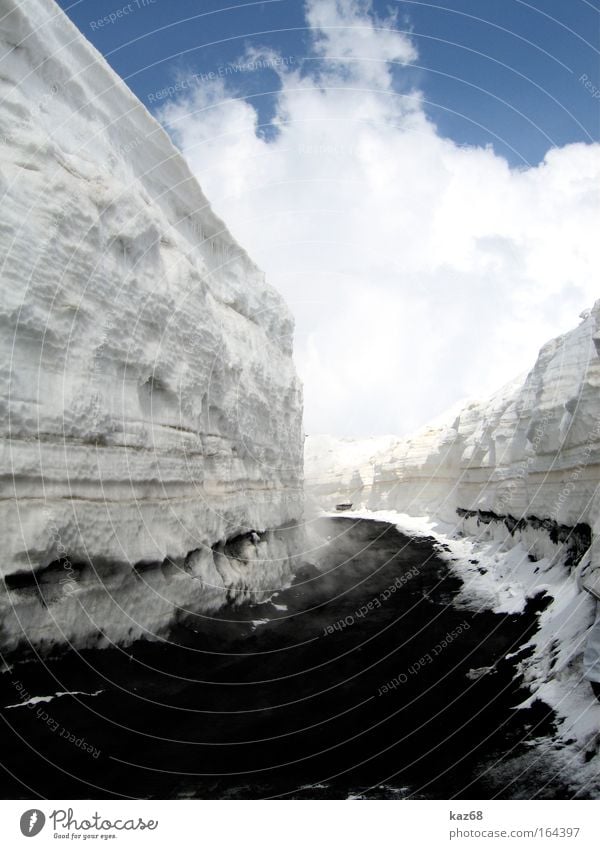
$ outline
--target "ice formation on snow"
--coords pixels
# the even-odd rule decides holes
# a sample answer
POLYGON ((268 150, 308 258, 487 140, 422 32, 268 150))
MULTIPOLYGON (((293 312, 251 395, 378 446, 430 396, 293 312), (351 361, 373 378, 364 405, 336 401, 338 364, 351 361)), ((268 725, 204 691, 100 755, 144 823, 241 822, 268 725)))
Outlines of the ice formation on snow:
POLYGON ((20 643, 125 641, 156 632, 187 613, 214 609, 228 597, 249 597, 281 587, 289 577, 296 522, 302 513, 302 398, 292 359, 292 319, 284 303, 211 209, 195 179, 161 127, 52 0, 4 0, 0 23, 1 289, 3 417, 1 522, 3 542, 0 644, 5 650, 20 643))

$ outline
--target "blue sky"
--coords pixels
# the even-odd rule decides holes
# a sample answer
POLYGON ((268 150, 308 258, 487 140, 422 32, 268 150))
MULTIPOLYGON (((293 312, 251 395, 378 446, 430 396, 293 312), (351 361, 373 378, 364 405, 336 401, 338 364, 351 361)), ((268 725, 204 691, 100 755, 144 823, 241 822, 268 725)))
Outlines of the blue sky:
MULTIPOLYGON (((398 89, 416 82, 425 94, 427 114, 435 121, 441 134, 463 144, 491 144, 512 163, 538 163, 551 146, 598 138, 600 127, 598 104, 579 79, 585 74, 592 84, 600 86, 598 0, 501 0, 440 0, 436 3, 412 2, 386 3, 376 0, 373 8, 384 17, 389 9, 398 10, 398 28, 410 30, 420 56, 410 69, 397 72, 398 89)), ((239 58, 248 46, 270 46, 306 67, 314 62, 301 1, 285 0, 263 3, 220 2, 189 0, 133 0, 81 0, 75 3, 59 0, 62 7, 150 109, 149 95, 169 84, 181 69, 205 74, 239 58), (102 17, 122 13, 115 23, 100 24, 102 17)), ((272 116, 272 97, 266 93, 279 86, 277 76, 269 70, 244 77, 244 86, 265 122, 272 116)))
POLYGON ((371 0, 275 0, 263 3, 233 3, 227 8, 185 0, 84 0, 71 6, 61 0, 76 23, 162 123, 183 152, 212 205, 287 302, 295 318, 295 363, 304 382, 306 430, 352 436, 410 432, 466 397, 483 398, 532 365, 542 344, 576 325, 579 314, 598 298, 597 269, 600 264, 600 145, 597 141, 600 97, 598 0, 440 0, 436 3, 371 0), (159 100, 157 93, 178 82, 180 90, 159 100), (260 49, 266 68, 247 65, 260 49), (237 71, 219 77, 219 70, 241 61, 237 71))

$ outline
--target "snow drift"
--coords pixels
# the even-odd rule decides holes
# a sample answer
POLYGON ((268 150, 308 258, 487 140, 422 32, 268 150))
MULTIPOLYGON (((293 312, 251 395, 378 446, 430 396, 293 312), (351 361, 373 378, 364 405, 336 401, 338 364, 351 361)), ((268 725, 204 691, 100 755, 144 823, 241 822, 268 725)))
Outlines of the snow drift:
POLYGON ((0 26, 0 97, 2 302, 0 306, 3 399, 1 528, 3 539, 0 645, 7 650, 26 640, 32 643, 126 641, 157 632, 190 613, 217 608, 227 597, 248 598, 281 586, 290 576, 290 557, 302 508, 302 397, 292 360, 293 322, 284 303, 213 212, 193 176, 161 127, 51 0, 4 0, 0 26))
POLYGON ((332 510, 337 503, 352 503, 354 510, 397 523, 406 533, 437 537, 439 548, 465 583, 459 603, 481 605, 512 613, 522 610, 527 599, 544 592, 553 600, 540 616, 540 629, 527 648, 529 655, 520 666, 533 695, 550 703, 562 718, 561 737, 594 747, 600 712, 582 675, 581 659, 586 636, 594 615, 594 600, 576 587, 575 568, 589 548, 594 569, 600 567, 600 300, 575 329, 545 344, 531 372, 513 381, 485 402, 470 402, 408 438, 385 437, 355 441, 315 435, 307 440, 305 452, 306 497, 320 508, 332 510))
POLYGON ((471 402, 406 438, 383 437, 369 440, 339 440, 325 435, 308 438, 305 453, 307 490, 323 505, 332 507, 336 501, 352 501, 355 507, 398 510, 414 515, 430 515, 451 523, 459 517, 486 519, 509 516, 520 519, 530 517, 570 527, 586 524, 600 533, 600 503, 597 490, 600 479, 600 363, 596 347, 600 340, 600 300, 576 329, 544 345, 532 371, 510 383, 485 402, 471 402))

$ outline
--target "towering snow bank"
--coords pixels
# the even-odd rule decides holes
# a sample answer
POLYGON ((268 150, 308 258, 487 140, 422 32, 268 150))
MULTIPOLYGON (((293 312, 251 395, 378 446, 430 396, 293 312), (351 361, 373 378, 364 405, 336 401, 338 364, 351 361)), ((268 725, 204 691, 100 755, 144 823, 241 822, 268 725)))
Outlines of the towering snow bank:
POLYGON ((446 521, 457 521, 457 511, 479 511, 518 518, 531 516, 569 526, 585 523, 596 527, 600 512, 598 493, 600 476, 600 361, 596 348, 600 340, 600 300, 576 329, 544 345, 532 370, 526 376, 516 379, 485 402, 472 402, 407 438, 353 441, 318 436, 307 439, 305 454, 306 489, 324 506, 330 507, 337 501, 351 501, 357 507, 400 510, 411 515, 431 515, 446 521))
POLYGON ((583 784, 597 775, 597 765, 588 756, 596 752, 600 711, 582 674, 581 654, 595 613, 592 597, 577 588, 574 571, 581 556, 592 542, 592 563, 600 567, 600 300, 574 330, 544 345, 532 370, 483 403, 471 403, 406 439, 338 441, 330 437, 308 438, 304 457, 307 496, 328 511, 338 502, 352 502, 354 510, 397 523, 407 534, 426 534, 438 539, 440 553, 447 558, 464 582, 459 604, 490 607, 499 612, 519 612, 529 598, 545 592, 550 602, 540 617, 540 628, 526 647, 528 654, 520 666, 533 697, 543 698, 560 716, 559 738, 564 742, 576 741, 577 751, 571 753, 571 772, 577 762, 583 784))
POLYGON ((227 595, 267 591, 287 580, 294 525, 302 513, 301 389, 291 360, 293 322, 284 303, 213 212, 187 166, 160 126, 51 0, 4 0, 0 21, 1 291, 3 416, 1 521, 5 586, 0 599, 0 645, 11 648, 21 640, 89 642, 102 630, 110 640, 127 640, 163 627, 183 613, 216 607, 227 595))

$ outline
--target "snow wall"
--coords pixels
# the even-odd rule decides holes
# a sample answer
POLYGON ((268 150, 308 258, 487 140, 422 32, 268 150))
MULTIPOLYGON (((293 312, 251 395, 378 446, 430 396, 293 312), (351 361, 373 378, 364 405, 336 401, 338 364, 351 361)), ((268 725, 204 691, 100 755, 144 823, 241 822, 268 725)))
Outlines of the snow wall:
POLYGON ((470 403, 406 438, 384 437, 362 440, 338 440, 329 436, 308 437, 305 452, 306 493, 324 509, 333 509, 338 502, 353 502, 353 509, 394 510, 416 516, 427 515, 472 531, 483 523, 501 522, 512 534, 531 528, 541 541, 545 533, 572 549, 574 559, 594 540, 594 558, 600 566, 600 548, 597 543, 600 526, 600 314, 599 300, 575 329, 545 344, 531 372, 511 382, 487 401, 470 403))
POLYGON ((156 635, 187 616, 216 609, 228 599, 263 598, 289 580, 302 514, 302 393, 292 360, 293 320, 282 300, 211 209, 196 180, 162 128, 52 0, 3 0, 0 22, 0 189, 2 404, 0 524, 4 551, 0 563, 0 646, 4 651, 31 644, 103 645, 156 635))

